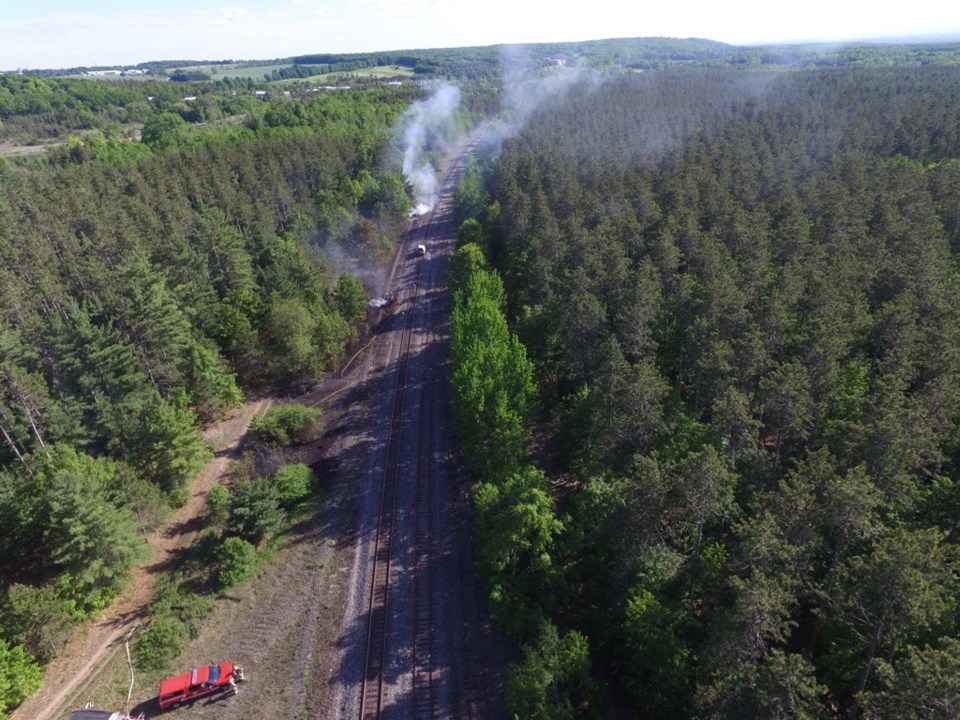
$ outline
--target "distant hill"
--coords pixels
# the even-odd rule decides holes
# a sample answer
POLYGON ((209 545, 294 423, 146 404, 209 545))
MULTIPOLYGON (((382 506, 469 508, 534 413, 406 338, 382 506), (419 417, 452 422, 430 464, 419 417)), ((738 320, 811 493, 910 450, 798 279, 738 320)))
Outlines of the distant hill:
POLYGON ((188 69, 230 66, 230 77, 273 81, 303 78, 330 73, 351 72, 368 68, 395 66, 412 70, 416 75, 468 79, 496 76, 500 71, 503 59, 538 64, 578 64, 596 68, 620 68, 630 70, 656 70, 682 63, 717 65, 828 66, 872 65, 960 65, 960 35, 862 40, 848 43, 821 43, 739 46, 698 38, 623 38, 569 42, 396 50, 361 53, 319 53, 265 60, 169 60, 145 62, 132 66, 106 66, 27 70, 23 74, 56 76, 103 73, 116 70, 136 70, 152 76, 192 79, 188 69))

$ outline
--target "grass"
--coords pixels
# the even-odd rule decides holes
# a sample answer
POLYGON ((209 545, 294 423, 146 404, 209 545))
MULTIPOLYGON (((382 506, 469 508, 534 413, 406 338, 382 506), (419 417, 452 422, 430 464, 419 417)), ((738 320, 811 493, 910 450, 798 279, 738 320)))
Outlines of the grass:
POLYGON ((221 65, 201 65, 179 68, 189 72, 200 72, 210 75, 213 80, 228 78, 251 78, 255 80, 262 80, 273 71, 291 66, 291 63, 287 63, 263 65, 247 65, 240 63, 221 65))
POLYGON ((286 85, 298 83, 312 83, 338 81, 354 79, 378 79, 401 78, 413 78, 415 73, 412 68, 400 66, 379 66, 344 72, 335 72, 316 75, 304 78, 297 78, 280 81, 276 84, 286 85))
POLYGON ((273 71, 292 66, 287 62, 286 64, 263 65, 251 66, 216 66, 212 72, 212 78, 217 79, 229 77, 232 78, 251 78, 255 80, 262 80, 273 71))
MULTIPOLYGON (((176 657, 161 670, 136 670, 132 706, 149 701, 154 697, 160 681, 173 674, 209 662, 239 659, 229 654, 209 655, 203 641, 228 638, 236 632, 237 618, 254 609, 260 598, 267 594, 274 583, 274 576, 290 564, 303 568, 305 584, 310 573, 323 571, 324 565, 313 568, 305 566, 301 539, 318 514, 322 513, 331 496, 329 486, 321 484, 310 498, 292 511, 281 528, 265 542, 259 551, 256 565, 251 576, 225 592, 211 590, 198 598, 208 604, 199 625, 204 631, 201 637, 184 637, 182 647, 176 657)), ((93 700, 97 708, 118 710, 124 707, 130 679, 126 656, 121 646, 119 651, 105 663, 104 670, 73 703, 81 705, 88 700, 93 700)), ((201 541, 180 551, 177 563, 180 570, 203 561, 204 551, 201 541)), ((160 584, 161 593, 164 586, 175 596, 187 590, 182 586, 186 578, 175 571, 160 584)), ((241 688, 241 692, 266 692, 257 683, 252 682, 241 688)), ((137 639, 145 630, 139 629, 131 643, 131 651, 135 652, 137 639)), ((195 712, 189 705, 186 709, 171 714, 175 717, 195 712)), ((276 668, 276 675, 284 668, 276 668)))
POLYGON ((32 145, 20 145, 8 142, 0 142, 0 157, 14 158, 41 154, 46 152, 52 147, 65 144, 64 142, 60 142, 32 145))

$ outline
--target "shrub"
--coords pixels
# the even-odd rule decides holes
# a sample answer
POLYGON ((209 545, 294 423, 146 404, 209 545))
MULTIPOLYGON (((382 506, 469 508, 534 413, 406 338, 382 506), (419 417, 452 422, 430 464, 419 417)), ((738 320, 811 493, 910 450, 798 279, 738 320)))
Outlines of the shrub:
POLYGON ((230 588, 245 579, 253 570, 257 561, 257 556, 253 545, 239 537, 229 537, 224 540, 221 549, 221 556, 218 577, 218 586, 223 590, 230 588))
POLYGON ((135 651, 135 664, 139 669, 157 671, 165 669, 169 662, 181 652, 188 629, 179 621, 171 618, 161 618, 151 623, 138 642, 135 651))
POLYGON ((309 467, 301 463, 280 467, 273 476, 272 482, 281 504, 286 508, 294 505, 309 495, 314 475, 309 467))
POLYGON ((315 428, 315 422, 321 413, 320 409, 307 407, 299 404, 287 404, 273 407, 262 417, 255 417, 251 423, 250 429, 259 443, 268 445, 289 446, 305 442, 309 439, 315 428))
POLYGON ((523 661, 510 667, 507 691, 507 702, 517 716, 534 720, 556 720, 595 716, 599 689, 590 672, 590 652, 587 638, 574 630, 561 637, 553 624, 547 623, 542 628, 536 642, 523 648, 523 661))
MULTIPOLYGON (((155 619, 163 618, 180 624, 185 632, 192 638, 196 638, 203 626, 203 621, 213 608, 213 601, 211 597, 190 590, 184 585, 171 580, 159 584, 156 590, 156 597, 151 606, 150 611, 155 619)), ((221 545, 218 540, 217 547, 221 545)))
POLYGON ((75 603, 62 598, 55 587, 36 587, 14 583, 9 588, 3 613, 3 635, 12 642, 23 645, 28 652, 41 663, 48 663, 56 656, 71 634, 75 619, 75 603))
POLYGON ((27 654, 22 646, 17 645, 9 646, 4 640, 0 640, 0 718, 6 717, 5 711, 18 705, 41 686, 42 678, 42 672, 34 660, 27 654))
POLYGON ((206 499, 207 513, 207 525, 214 527, 222 527, 229 520, 230 512, 231 496, 229 490, 221 484, 215 484, 209 491, 206 499))

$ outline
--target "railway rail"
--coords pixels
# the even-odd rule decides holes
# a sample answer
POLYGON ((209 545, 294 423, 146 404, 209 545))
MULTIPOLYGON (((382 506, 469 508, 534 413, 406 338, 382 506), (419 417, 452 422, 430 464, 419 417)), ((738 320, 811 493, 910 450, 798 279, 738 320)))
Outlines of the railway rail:
MULTIPOLYGON (((408 541, 412 558, 408 572, 413 605, 409 647, 410 713, 417 718, 435 718, 455 715, 446 705, 451 699, 437 688, 437 618, 435 607, 440 582, 437 567, 445 540, 441 540, 441 505, 436 466, 436 455, 440 452, 434 426, 446 413, 438 372, 440 338, 436 297, 424 297, 424 289, 432 294, 437 278, 436 265, 426 256, 410 253, 409 249, 450 232, 452 195, 449 182, 434 211, 414 225, 404 239, 399 252, 417 259, 409 292, 397 294, 396 312, 404 314, 392 390, 390 419, 374 543, 367 615, 365 663, 360 692, 360 720, 376 720, 387 715, 385 677, 390 655, 391 584, 394 574, 394 559, 400 552, 397 535, 398 501, 403 483, 409 483, 411 536, 408 541), (416 411, 416 458, 406 476, 403 471, 402 432, 412 413, 416 411), (411 344, 419 325, 422 373, 418 396, 409 390, 411 344)), ((467 698, 458 703, 465 712, 456 712, 459 717, 479 717, 478 683, 468 678, 467 698)), ((449 167, 445 175, 452 182, 465 168, 464 154, 449 167)), ((458 600, 474 591, 471 581, 454 593, 458 600)), ((463 527, 457 527, 456 550, 463 550, 463 527)), ((465 564, 468 560, 460 559, 461 582, 465 564)), ((476 678, 476 667, 470 678, 476 678)))
MULTIPOLYGON (((361 691, 361 720, 375 720, 380 717, 383 703, 383 678, 387 649, 387 621, 393 541, 400 468, 400 444, 409 360, 409 351, 423 265, 423 261, 418 261, 414 285, 405 314, 401 337, 395 384, 392 399, 393 407, 387 444, 379 517, 375 543, 368 616, 366 664, 361 691)), ((429 223, 420 230, 426 234, 429 223)))

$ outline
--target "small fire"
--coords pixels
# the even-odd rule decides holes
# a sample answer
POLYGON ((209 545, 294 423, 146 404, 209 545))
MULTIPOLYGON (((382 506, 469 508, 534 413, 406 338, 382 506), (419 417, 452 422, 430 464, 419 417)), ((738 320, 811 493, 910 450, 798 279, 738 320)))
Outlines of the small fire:
POLYGON ((430 212, 433 208, 433 204, 429 204, 424 202, 420 202, 410 211, 409 218, 414 219, 423 216, 430 212))

